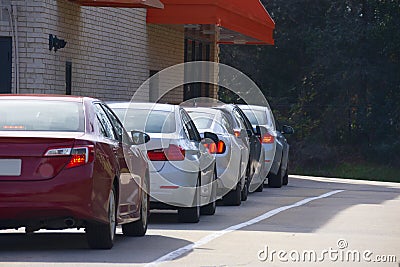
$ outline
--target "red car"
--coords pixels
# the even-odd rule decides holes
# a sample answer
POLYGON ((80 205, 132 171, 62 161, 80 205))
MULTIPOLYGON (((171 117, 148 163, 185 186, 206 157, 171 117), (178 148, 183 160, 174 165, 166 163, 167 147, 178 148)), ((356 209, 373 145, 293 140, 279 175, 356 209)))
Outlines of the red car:
POLYGON ((7 229, 24 227, 27 233, 43 229, 85 228, 89 247, 109 250, 113 245, 117 223, 121 224, 123 233, 128 236, 143 236, 147 229, 149 197, 149 175, 147 158, 138 147, 150 139, 145 133, 133 132, 129 136, 116 116, 103 102, 92 98, 42 95, 0 95, 0 229, 7 229))

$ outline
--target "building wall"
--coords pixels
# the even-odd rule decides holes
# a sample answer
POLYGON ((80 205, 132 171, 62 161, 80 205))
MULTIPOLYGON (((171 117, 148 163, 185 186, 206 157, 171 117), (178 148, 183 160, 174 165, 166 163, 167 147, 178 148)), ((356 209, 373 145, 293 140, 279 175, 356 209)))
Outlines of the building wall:
MULTIPOLYGON (((135 92, 149 76, 151 71, 159 71, 171 66, 184 62, 184 45, 185 31, 183 25, 162 25, 146 24, 146 9, 120 8, 82 7, 66 0, 0 0, 0 36, 14 36, 6 7, 16 6, 16 11, 13 15, 17 21, 19 60, 19 93, 35 93, 66 94, 65 78, 66 62, 72 62, 72 94, 90 96, 106 100, 130 100, 135 92), (66 47, 55 52, 49 50, 49 34, 55 35, 60 39, 64 39, 67 43, 66 47)), ((183 86, 179 86, 163 97, 160 102, 179 103, 183 101, 183 86)), ((13 46, 12 90, 16 93, 16 69, 15 50, 13 46)), ((149 100, 150 95, 148 88, 135 98, 144 101, 149 100)), ((212 46, 212 58, 218 62, 218 51, 217 46, 212 46)), ((161 86, 168 87, 168 82, 164 79, 161 86)), ((159 92, 154 92, 151 97, 159 96, 159 92)), ((216 90, 212 90, 212 95, 216 95, 216 90)), ((160 90, 153 86, 151 90, 160 90)))
MULTIPOLYGON (((149 66, 150 70, 159 71, 177 64, 181 64, 184 63, 184 30, 183 26, 159 25, 149 24, 147 25, 148 33, 148 46, 149 66)), ((175 88, 161 98, 159 102, 178 104, 183 101, 183 87, 181 86, 175 88)), ((168 77, 162 76, 162 81, 157 81, 158 85, 168 87, 169 83, 172 84, 179 82, 179 74, 175 77, 168 77), (167 80, 171 78, 170 82, 167 80)), ((156 85, 151 87, 151 90, 157 91, 156 95, 160 97, 160 87, 156 85)))
MULTIPOLYGON (((48 93, 65 94, 65 71, 66 61, 72 62, 72 94, 96 97, 107 100, 129 100, 135 91, 148 77, 146 9, 127 9, 88 7, 81 7, 65 0, 11 0, 11 4, 17 6, 20 73, 20 93, 48 93), (48 43, 49 33, 67 41, 66 47, 56 52, 49 50, 48 43)), ((0 35, 10 34, 8 29, 1 24, 0 35)), ((140 96, 144 100, 148 100, 148 92, 140 96)))

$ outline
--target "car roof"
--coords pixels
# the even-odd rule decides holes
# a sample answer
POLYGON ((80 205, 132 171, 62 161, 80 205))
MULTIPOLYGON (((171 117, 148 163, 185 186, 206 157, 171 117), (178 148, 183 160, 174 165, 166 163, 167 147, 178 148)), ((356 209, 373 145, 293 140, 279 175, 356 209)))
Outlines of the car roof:
POLYGON ((185 107, 184 109, 189 112, 193 112, 204 113, 211 114, 215 115, 221 112, 221 111, 216 109, 210 108, 205 108, 201 107, 195 108, 187 108, 185 107))
POLYGON ((268 107, 264 106, 250 105, 244 105, 240 104, 242 105, 237 105, 243 110, 256 110, 263 111, 268 110, 268 107))
POLYGON ((126 108, 139 109, 147 110, 151 109, 161 111, 173 112, 175 111, 177 107, 176 105, 166 104, 155 103, 137 102, 126 102, 128 101, 122 102, 118 102, 114 101, 116 102, 106 102, 108 106, 112 107, 113 108, 121 108, 128 109, 126 108))
POLYGON ((95 100, 99 100, 97 99, 79 96, 62 95, 42 94, 2 94, 1 96, 0 94, 0 99, 15 99, 32 100, 36 99, 51 100, 58 100, 74 102, 83 102, 85 99, 90 100, 90 99, 95 100))

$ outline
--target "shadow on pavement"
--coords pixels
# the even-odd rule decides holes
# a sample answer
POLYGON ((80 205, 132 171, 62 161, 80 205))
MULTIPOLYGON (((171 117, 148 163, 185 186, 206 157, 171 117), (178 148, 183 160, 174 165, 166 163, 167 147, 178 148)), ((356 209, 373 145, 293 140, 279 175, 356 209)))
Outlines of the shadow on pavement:
POLYGON ((141 264, 151 262, 163 255, 183 246, 191 243, 185 240, 156 235, 147 235, 143 237, 126 237, 121 234, 117 235, 113 249, 109 250, 92 250, 88 248, 84 233, 73 233, 69 232, 63 233, 58 232, 54 233, 41 232, 36 234, 26 235, 23 233, 0 233, 0 263, 37 263, 40 265, 46 263, 136 263, 141 264))

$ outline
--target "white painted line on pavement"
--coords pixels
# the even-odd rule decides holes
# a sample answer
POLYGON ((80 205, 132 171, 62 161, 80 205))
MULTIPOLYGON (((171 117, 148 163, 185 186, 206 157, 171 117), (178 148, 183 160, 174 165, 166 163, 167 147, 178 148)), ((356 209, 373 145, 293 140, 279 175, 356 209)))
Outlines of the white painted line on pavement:
POLYGON ((215 239, 232 232, 252 225, 269 218, 277 214, 287 210, 301 206, 313 201, 329 197, 335 194, 342 192, 346 190, 336 190, 314 197, 304 199, 291 205, 281 207, 270 211, 257 217, 250 220, 227 228, 213 233, 208 235, 196 242, 185 246, 180 248, 165 255, 152 262, 145 265, 145 267, 157 266, 162 263, 174 260, 198 247, 202 246, 210 242, 215 239))

